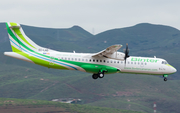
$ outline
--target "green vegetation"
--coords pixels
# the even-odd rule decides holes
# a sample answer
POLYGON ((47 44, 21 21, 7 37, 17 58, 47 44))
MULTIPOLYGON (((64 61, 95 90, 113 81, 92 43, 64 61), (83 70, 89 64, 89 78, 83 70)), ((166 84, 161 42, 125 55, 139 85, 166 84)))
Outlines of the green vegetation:
POLYGON ((72 113, 77 113, 75 112, 82 113, 142 113, 142 112, 126 110, 115 109, 111 108, 99 107, 85 105, 69 104, 62 103, 58 102, 47 101, 41 100, 23 99, 4 98, 3 98, 0 98, 0 106, 1 112, 6 112, 8 111, 12 113, 19 112, 43 112, 51 112, 72 113), (41 109, 42 108, 44 109, 41 109))
POLYGON ((135 111, 151 112, 153 109, 153 103, 156 102, 158 107, 157 108, 158 112, 169 111, 167 112, 176 111, 176 113, 179 109, 180 89, 179 85, 180 81, 178 80, 169 80, 166 82, 163 81, 163 79, 156 76, 141 75, 119 74, 106 75, 104 79, 93 80, 89 74, 85 73, 81 73, 72 75, 73 72, 75 73, 76 71, 67 71, 63 70, 59 71, 59 75, 55 75, 44 72, 38 71, 32 68, 28 68, 20 66, 12 66, 7 65, 0 66, 0 90, 4 93, 0 93, 0 97, 11 98, 18 98, 44 100, 49 100, 61 98, 73 98, 77 99, 79 98, 83 100, 83 104, 87 105, 119 109, 123 109, 135 111), (64 73, 69 73, 65 76, 64 73))
MULTIPOLYGON (((3 55, 3 52, 7 51, 11 51, 10 45, 4 23, 0 23, 0 28, 0 92, 0 97, 9 98, 34 99, 41 100, 50 100, 58 98, 78 98, 82 99, 84 104, 90 106, 106 107, 110 108, 123 109, 135 111, 153 112, 153 103, 157 102, 157 111, 162 113, 167 112, 179 112, 180 98, 179 76, 180 72, 169 76, 167 82, 164 82, 162 78, 156 76, 120 74, 105 75, 105 78, 96 80, 92 80, 91 74, 75 71, 71 71, 50 69, 12 58, 3 55)), ((180 63, 179 55, 180 53, 179 49, 180 45, 180 31, 171 27, 159 25, 154 25, 145 23, 143 24, 139 24, 131 27, 111 30, 95 35, 91 34, 77 26, 67 29, 57 29, 39 28, 27 26, 22 26, 26 34, 34 41, 41 46, 61 51, 71 51, 76 50, 76 52, 98 52, 114 44, 120 44, 124 45, 128 42, 130 50, 130 55, 141 56, 147 56, 151 57, 155 56, 166 59, 171 65, 179 69, 180 63)), ((119 51, 123 51, 122 47, 119 51)))

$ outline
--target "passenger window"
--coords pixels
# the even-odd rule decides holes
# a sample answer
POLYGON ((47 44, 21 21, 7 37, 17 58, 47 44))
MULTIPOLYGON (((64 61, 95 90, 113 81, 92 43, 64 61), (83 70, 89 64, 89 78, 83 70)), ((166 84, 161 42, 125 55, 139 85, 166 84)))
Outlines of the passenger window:
POLYGON ((147 63, 144 64, 147 65, 147 63))
POLYGON ((133 62, 130 63, 133 64, 133 62))
POLYGON ((104 62, 106 62, 105 59, 104 62))
POLYGON ((88 59, 85 60, 88 62, 88 59))
POLYGON ((119 61, 116 62, 119 63, 119 61))
POLYGON ((73 62, 73 57, 72 60, 73 62))
POLYGON ((66 57, 65 60, 67 59, 66 57))
POLYGON ((116 61, 113 62, 116 63, 116 61))
POLYGON ((128 63, 129 65, 129 62, 128 63))
POLYGON ((91 62, 91 58, 89 61, 91 62))
POLYGON ((123 61, 121 61, 121 64, 123 64, 123 61))
POLYGON ((113 63, 113 61, 110 62, 113 63))
POLYGON ((61 59, 63 60, 63 56, 61 59))
POLYGON ((97 62, 99 61, 97 60, 96 60, 97 62))
POLYGON ((102 62, 102 60, 99 61, 102 62))
POLYGON ((70 58, 67 59, 70 60, 70 58))
POLYGON ((79 60, 80 62, 80 57, 79 60))
POLYGON ((81 60, 84 61, 84 59, 81 60))
POLYGON ((138 66, 140 64, 138 61, 138 66))
POLYGON ((93 61, 94 62, 95 62, 94 58, 93 61))
POLYGON ((109 63, 109 61, 106 62, 109 63))
POLYGON ((75 58, 75 61, 77 61, 77 58, 75 58))
POLYGON ((140 64, 143 65, 143 62, 140 64))

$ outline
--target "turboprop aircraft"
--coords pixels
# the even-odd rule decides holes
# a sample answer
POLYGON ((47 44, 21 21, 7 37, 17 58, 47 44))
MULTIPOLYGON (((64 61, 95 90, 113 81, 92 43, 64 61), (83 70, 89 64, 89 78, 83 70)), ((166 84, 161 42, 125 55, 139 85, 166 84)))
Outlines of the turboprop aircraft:
POLYGON ((73 53, 65 52, 60 52, 50 49, 42 47, 33 42, 31 39, 26 36, 20 24, 11 22, 7 22, 6 25, 12 50, 12 52, 4 52, 4 56, 5 55, 12 57, 29 62, 50 68, 61 69, 72 70, 76 70, 84 72, 93 73, 92 78, 95 79, 99 78, 103 78, 105 74, 118 73, 125 73, 140 74, 157 75, 161 75, 164 77, 164 81, 167 81, 167 76, 176 72, 176 70, 173 66, 169 65, 167 61, 161 58, 157 58, 143 57, 129 56, 129 54, 128 43, 126 46, 125 53, 120 52, 116 51, 118 50, 123 46, 118 44, 117 45, 113 45, 97 53, 79 53, 71 52, 73 53))

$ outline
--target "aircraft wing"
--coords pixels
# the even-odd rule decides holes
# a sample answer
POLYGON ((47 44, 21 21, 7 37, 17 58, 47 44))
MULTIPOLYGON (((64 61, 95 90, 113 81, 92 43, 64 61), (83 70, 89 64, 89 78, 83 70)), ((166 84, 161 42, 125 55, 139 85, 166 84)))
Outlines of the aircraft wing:
POLYGON ((95 56, 104 57, 110 56, 116 52, 118 51, 116 50, 118 50, 123 46, 121 45, 113 45, 109 47, 104 50, 101 51, 92 55, 92 57, 97 57, 95 56))

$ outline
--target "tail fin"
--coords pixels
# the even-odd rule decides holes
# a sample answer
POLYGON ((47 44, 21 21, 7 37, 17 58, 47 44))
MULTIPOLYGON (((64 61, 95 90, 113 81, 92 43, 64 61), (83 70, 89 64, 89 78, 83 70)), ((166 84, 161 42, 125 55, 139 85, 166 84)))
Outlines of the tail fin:
POLYGON ((7 22, 6 25, 8 33, 8 34, 10 41, 11 47, 13 52, 29 51, 38 51, 39 47, 40 49, 41 47, 34 43, 31 39, 26 36, 23 30, 19 24, 11 22, 7 22))

